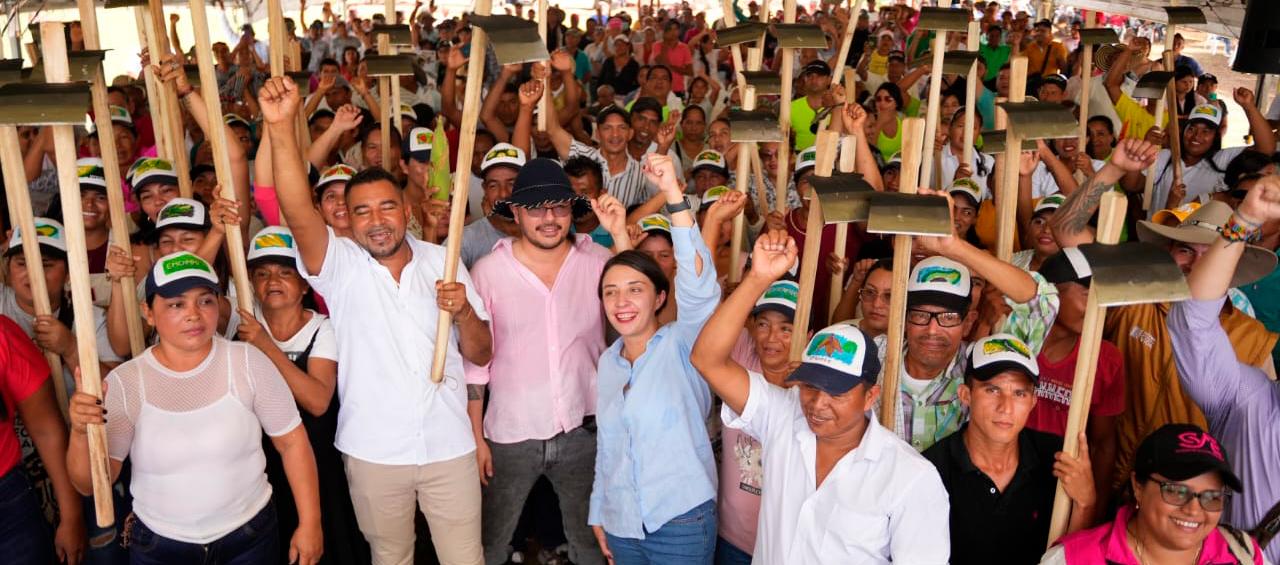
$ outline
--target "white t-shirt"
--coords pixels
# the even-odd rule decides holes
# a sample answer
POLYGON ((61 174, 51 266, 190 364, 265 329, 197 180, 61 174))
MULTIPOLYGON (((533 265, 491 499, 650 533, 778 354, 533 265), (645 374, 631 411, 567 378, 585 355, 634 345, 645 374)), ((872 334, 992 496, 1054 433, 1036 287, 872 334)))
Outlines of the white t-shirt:
MULTIPOLYGON (((976 182, 983 191, 983 200, 991 198, 991 193, 988 187, 988 177, 995 174, 995 159, 991 155, 975 150, 973 154, 973 159, 970 164, 971 179, 976 182)), ((941 154, 941 167, 942 183, 938 186, 947 187, 953 182, 956 171, 959 167, 961 155, 955 155, 952 151, 949 143, 943 147, 941 154)))
MULTIPOLYGON (((310 344, 311 348, 309 357, 338 361, 338 348, 335 331, 332 324, 326 316, 315 311, 307 310, 312 317, 292 336, 283 342, 272 335, 272 340, 279 349, 286 354, 290 361, 294 361, 310 344)), ((266 320, 260 311, 255 311, 255 318, 266 328, 266 320)))
MULTIPOLYGON (((1059 186, 1051 171, 1045 163, 1041 160, 1037 165, 1032 174, 1032 195, 1033 199, 1039 199, 1060 192, 1059 186)), ((1094 159, 1090 160, 1095 173, 1105 165, 1105 161, 1094 159)))
POLYGON ((785 389, 769 384, 760 373, 749 372, 750 394, 741 416, 725 405, 721 416, 727 426, 742 430, 763 443, 762 465, 764 469, 761 510, 753 563, 769 565, 803 564, 908 563, 915 565, 945 564, 949 556, 949 499, 935 468, 911 447, 870 417, 861 444, 838 461, 820 486, 815 486, 816 440, 801 409, 798 388, 785 389))
MULTIPOLYGON (((1223 179, 1225 170, 1230 161, 1247 149, 1246 145, 1229 148, 1223 148, 1213 155, 1211 166, 1209 159, 1202 159, 1194 165, 1183 168, 1183 184, 1187 187, 1184 202, 1196 201, 1205 202, 1213 193, 1227 191, 1223 179), (1214 164, 1218 170, 1214 170, 1214 164)), ((1147 219, 1165 206, 1173 180, 1174 172, 1170 162, 1170 150, 1162 149, 1156 159, 1154 171, 1155 178, 1153 193, 1154 205, 1150 206, 1147 219)))
MULTIPOLYGON (((35 316, 28 314, 19 307, 14 290, 6 285, 0 285, 0 314, 11 319, 21 327, 26 335, 34 340, 34 330, 35 316)), ((100 362, 111 363, 117 363, 124 360, 113 351, 108 335, 105 309, 93 305, 93 315, 98 358, 100 362)), ((74 374, 64 365, 62 377, 68 393, 75 391, 74 380, 74 374)), ((55 309, 53 316, 58 317, 59 311, 55 309)), ((74 333, 76 328, 70 327, 69 329, 74 333)))
MULTIPOLYGON (((310 273, 300 259, 297 267, 314 289, 325 297, 335 329, 340 359, 337 388, 340 402, 335 446, 343 453, 368 462, 385 465, 422 465, 461 457, 476 450, 467 407, 463 368, 456 327, 448 336, 444 379, 438 385, 430 381, 439 313, 434 284, 444 276, 445 248, 407 236, 404 243, 413 255, 396 282, 386 268, 352 240, 338 236, 330 229, 321 273, 310 273)), ((490 319, 465 267, 459 267, 457 280, 466 287, 469 302, 481 321, 490 319)))

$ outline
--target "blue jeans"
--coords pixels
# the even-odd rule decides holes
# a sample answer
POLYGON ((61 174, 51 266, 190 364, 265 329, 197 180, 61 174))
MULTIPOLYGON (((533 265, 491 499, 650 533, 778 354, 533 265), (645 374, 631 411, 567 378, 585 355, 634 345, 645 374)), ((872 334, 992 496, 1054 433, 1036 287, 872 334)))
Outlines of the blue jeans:
POLYGON ((0 478, 0 555, 5 563, 15 565, 44 565, 53 561, 53 542, 37 497, 28 482, 20 462, 0 478))
POLYGON ((669 521, 654 532, 646 532, 645 539, 620 538, 606 532, 606 541, 617 565, 672 564, 697 564, 712 565, 714 557, 717 537, 716 504, 714 498, 669 521))
POLYGON ((130 517, 133 522, 127 530, 128 546, 131 565, 169 565, 173 564, 208 565, 250 565, 269 564, 278 558, 279 550, 278 524, 274 506, 270 504, 243 525, 225 536, 207 544, 194 544, 166 538, 152 531, 135 517, 130 517))
POLYGON ((715 556, 715 565, 750 565, 752 561, 752 554, 746 552, 722 538, 718 538, 715 556))

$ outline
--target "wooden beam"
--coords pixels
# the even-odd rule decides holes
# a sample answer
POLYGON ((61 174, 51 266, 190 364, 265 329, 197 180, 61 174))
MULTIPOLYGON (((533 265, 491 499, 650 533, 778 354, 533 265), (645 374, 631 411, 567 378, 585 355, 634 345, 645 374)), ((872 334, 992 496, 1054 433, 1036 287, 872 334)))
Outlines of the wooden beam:
MULTIPOLYGON (((907 286, 911 269, 911 257, 912 237, 907 235, 895 235, 893 239, 893 267, 886 349, 880 381, 881 391, 881 408, 879 412, 881 424, 891 430, 896 430, 896 418, 899 407, 899 375, 903 359, 907 286)), ((920 118, 908 118, 903 120, 903 165, 899 193, 916 194, 919 183, 920 161, 924 143, 931 143, 922 136, 924 125, 920 118)))
MULTIPOLYGON (((997 185, 996 200, 998 224, 997 241, 997 256, 1001 261, 1010 262, 1012 257, 1015 235, 1017 231, 1017 199, 1020 167, 1019 167, 1023 136, 1015 135, 1012 124, 1008 124, 1006 138, 1006 149, 1002 163, 1001 182, 997 185)), ((1020 103, 1025 101, 1025 86, 1027 78, 1027 56, 1017 56, 1011 62, 1011 75, 1009 98, 1009 103, 1020 103)))
MULTIPOLYGON (((800 287, 791 341, 790 357, 791 361, 801 361, 808 339, 809 323, 817 274, 818 261, 823 259, 819 257, 824 225, 820 202, 814 189, 810 189, 807 198, 809 207, 805 232, 804 250, 801 256, 800 287)), ((814 174, 818 176, 830 176, 834 168, 839 134, 829 131, 821 131, 818 135, 816 146, 816 161, 814 174)))

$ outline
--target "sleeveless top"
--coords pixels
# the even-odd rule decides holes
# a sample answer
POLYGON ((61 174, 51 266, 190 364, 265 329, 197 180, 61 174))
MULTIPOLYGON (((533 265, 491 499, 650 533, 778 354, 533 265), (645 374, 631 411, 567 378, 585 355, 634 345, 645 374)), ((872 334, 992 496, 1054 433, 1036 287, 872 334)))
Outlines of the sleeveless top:
POLYGON ((876 145, 880 152, 882 158, 886 161, 890 160, 895 154, 899 154, 902 148, 903 134, 903 117, 899 113, 896 118, 897 124, 896 134, 892 137, 886 136, 883 132, 879 132, 876 142, 876 145))

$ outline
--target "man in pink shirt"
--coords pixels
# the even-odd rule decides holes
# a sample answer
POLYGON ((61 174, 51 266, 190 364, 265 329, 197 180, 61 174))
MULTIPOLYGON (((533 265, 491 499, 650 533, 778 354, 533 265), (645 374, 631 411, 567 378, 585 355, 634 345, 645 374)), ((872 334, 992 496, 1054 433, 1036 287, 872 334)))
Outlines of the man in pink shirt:
POLYGON ((493 356, 488 366, 467 365, 468 411, 475 423, 481 418, 486 385, 490 393, 487 413, 483 415, 483 438, 476 437, 483 489, 482 532, 486 563, 506 563, 508 545, 530 491, 540 476, 547 476, 558 496, 572 562, 579 565, 605 563, 587 520, 596 456, 595 411, 597 362, 605 347, 603 315, 597 292, 600 276, 610 253, 587 236, 571 234, 572 221, 592 211, 620 246, 629 247, 623 205, 607 194, 591 201, 576 194, 559 162, 536 158, 520 169, 510 198, 495 204, 492 212, 515 220, 521 236, 501 239, 471 270, 473 282, 487 309, 492 307, 493 356))
POLYGON ((664 65, 672 71, 672 91, 682 95, 685 91, 685 77, 693 75, 692 60, 692 53, 689 46, 679 40, 680 30, 679 22, 673 20, 666 23, 663 33, 663 40, 653 45, 650 50, 647 61, 649 65, 664 65))

